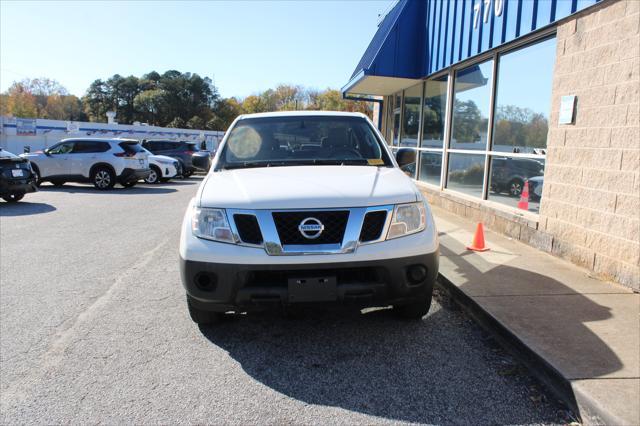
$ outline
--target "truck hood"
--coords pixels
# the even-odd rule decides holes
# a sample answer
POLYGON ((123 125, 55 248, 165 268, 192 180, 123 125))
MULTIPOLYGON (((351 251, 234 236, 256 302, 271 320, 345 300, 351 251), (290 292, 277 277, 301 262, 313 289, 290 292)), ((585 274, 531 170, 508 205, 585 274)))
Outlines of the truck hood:
POLYGON ((210 173, 200 188, 198 198, 202 207, 210 207, 248 209, 296 209, 370 206, 413 202, 419 199, 419 193, 412 181, 398 168, 363 166, 288 166, 284 167, 256 168, 228 170, 210 173))

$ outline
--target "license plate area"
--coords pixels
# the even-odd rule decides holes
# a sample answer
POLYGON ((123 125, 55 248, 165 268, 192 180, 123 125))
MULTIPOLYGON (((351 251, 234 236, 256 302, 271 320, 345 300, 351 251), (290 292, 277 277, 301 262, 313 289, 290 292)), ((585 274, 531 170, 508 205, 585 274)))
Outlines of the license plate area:
POLYGON ((23 177, 24 175, 23 170, 21 169, 12 169, 12 176, 15 177, 23 177))
POLYGON ((314 302, 320 302, 333 301, 337 300, 337 281, 335 276, 307 276, 303 277, 293 277, 288 279, 288 288, 289 302, 295 303, 314 302))

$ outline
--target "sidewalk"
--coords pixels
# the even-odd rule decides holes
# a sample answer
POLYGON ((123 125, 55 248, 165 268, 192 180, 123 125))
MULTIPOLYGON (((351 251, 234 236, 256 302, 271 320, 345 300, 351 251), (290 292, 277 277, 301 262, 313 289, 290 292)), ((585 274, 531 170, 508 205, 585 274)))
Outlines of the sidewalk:
POLYGON ((621 286, 591 278, 586 270, 528 246, 491 232, 485 228, 485 237, 491 250, 481 253, 467 251, 465 247, 471 242, 475 224, 437 207, 432 207, 441 240, 440 283, 479 322, 498 334, 500 340, 518 354, 523 362, 573 408, 582 418, 583 422, 592 424, 639 425, 640 418, 640 296, 621 286))

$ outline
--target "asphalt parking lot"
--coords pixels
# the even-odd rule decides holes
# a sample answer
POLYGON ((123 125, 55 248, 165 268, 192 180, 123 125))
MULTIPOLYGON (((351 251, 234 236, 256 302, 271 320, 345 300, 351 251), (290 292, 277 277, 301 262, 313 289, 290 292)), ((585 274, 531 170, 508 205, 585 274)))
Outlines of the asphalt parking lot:
POLYGON ((422 322, 402 322, 385 310, 362 313, 327 309, 290 318, 274 312, 234 317, 213 328, 199 328, 188 318, 177 263, 180 222, 189 199, 196 193, 199 177, 167 184, 99 192, 89 186, 68 184, 61 188, 46 185, 17 205, 0 204, 0 386, 0 423, 153 423, 298 424, 411 422, 445 424, 486 424, 559 423, 571 421, 566 412, 509 356, 447 300, 439 297, 422 322))

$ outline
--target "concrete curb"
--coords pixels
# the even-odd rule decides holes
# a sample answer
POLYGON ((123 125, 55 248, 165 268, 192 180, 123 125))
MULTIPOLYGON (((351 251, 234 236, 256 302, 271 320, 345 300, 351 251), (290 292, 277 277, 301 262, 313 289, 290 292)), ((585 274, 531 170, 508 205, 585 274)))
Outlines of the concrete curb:
POLYGON ((581 394, 576 395, 574 391, 570 380, 565 377, 539 354, 524 342, 503 323, 498 320, 489 312, 483 308, 471 297, 465 293, 439 272, 437 282, 437 286, 442 290, 483 328, 494 335, 497 341, 526 366, 535 377, 543 383, 578 416, 582 422, 589 424, 616 424, 617 416, 607 411, 591 398, 581 394))

